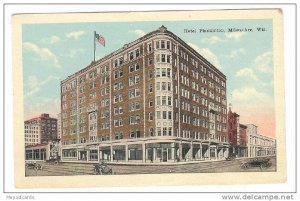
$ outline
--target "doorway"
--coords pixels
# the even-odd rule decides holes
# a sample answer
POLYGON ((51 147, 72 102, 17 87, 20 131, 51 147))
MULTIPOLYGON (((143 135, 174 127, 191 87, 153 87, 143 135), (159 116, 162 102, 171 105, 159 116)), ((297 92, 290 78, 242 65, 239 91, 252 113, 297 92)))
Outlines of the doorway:
POLYGON ((168 154, 167 149, 163 149, 162 160, 162 162, 167 162, 167 160, 168 154))

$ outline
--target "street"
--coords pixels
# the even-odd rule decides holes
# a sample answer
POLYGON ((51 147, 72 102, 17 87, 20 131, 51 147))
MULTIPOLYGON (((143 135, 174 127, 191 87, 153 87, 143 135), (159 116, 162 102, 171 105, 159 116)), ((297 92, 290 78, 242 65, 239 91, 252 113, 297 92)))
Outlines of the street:
MULTIPOLYGON (((145 164, 141 165, 129 164, 109 164, 113 171, 113 174, 119 175, 130 174, 151 174, 174 173, 211 173, 234 172, 269 172, 276 171, 276 157, 270 157, 271 166, 262 169, 258 167, 250 167, 246 169, 243 169, 240 167, 242 163, 251 160, 246 158, 229 161, 221 160, 223 161, 204 161, 185 164, 187 163, 161 164, 145 164)), ((93 169, 95 165, 86 163, 61 163, 57 165, 53 164, 41 163, 44 169, 38 170, 30 169, 26 168, 25 175, 28 176, 54 176, 87 175, 93 175, 94 173, 93 169)))

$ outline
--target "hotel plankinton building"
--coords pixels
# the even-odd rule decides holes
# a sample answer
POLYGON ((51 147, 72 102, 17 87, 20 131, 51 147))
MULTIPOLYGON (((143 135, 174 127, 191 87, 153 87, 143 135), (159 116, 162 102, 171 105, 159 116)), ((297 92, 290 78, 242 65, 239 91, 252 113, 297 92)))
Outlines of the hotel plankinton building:
POLYGON ((226 76, 177 36, 166 29, 166 27, 162 26, 157 30, 153 31, 110 54, 92 63, 88 66, 63 80, 61 84, 62 161, 78 161, 95 162, 99 161, 148 163, 188 161, 197 160, 214 160, 223 159, 228 156, 229 148, 227 128, 226 76))

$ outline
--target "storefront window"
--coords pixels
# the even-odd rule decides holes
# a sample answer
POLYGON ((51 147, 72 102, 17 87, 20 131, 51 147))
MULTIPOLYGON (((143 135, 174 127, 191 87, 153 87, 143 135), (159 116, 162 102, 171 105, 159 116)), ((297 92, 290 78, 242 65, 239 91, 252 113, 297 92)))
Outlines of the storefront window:
POLYGON ((90 150, 90 160, 93 161, 97 161, 98 159, 98 154, 97 150, 90 150))

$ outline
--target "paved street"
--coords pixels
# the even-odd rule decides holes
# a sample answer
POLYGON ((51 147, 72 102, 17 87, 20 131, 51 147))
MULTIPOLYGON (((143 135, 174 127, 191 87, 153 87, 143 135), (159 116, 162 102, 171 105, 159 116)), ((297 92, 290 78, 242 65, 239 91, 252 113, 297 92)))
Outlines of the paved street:
MULTIPOLYGON (((251 167, 243 170, 240 166, 244 161, 249 161, 249 159, 238 159, 231 161, 207 161, 197 162, 186 164, 183 163, 179 164, 176 163, 172 164, 154 164, 156 165, 150 164, 136 165, 132 164, 128 165, 122 164, 111 164, 108 166, 112 167, 113 173, 118 175, 125 174, 151 174, 174 173, 209 173, 232 172, 245 172, 249 171, 253 172, 268 171, 276 171, 276 158, 272 157, 270 161, 272 163, 271 167, 261 169, 258 167, 251 167)), ((93 164, 75 163, 62 163, 57 165, 53 164, 41 163, 44 169, 35 171, 36 170, 26 168, 26 176, 56 176, 79 175, 90 175, 94 174, 93 170, 94 166, 93 164)))

